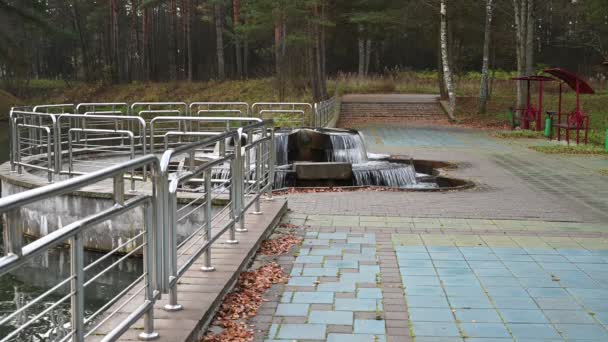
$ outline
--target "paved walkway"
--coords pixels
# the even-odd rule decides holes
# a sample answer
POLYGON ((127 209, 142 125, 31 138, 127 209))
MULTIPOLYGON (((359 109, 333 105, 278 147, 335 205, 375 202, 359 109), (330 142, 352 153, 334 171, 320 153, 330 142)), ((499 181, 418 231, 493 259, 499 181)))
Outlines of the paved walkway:
POLYGON ((462 167, 449 173, 454 176, 471 179, 480 185, 476 190, 448 193, 412 193, 370 192, 302 194, 288 196, 290 211, 283 221, 304 227, 305 240, 299 252, 282 260, 291 274, 290 282, 261 309, 267 323, 259 340, 398 341, 468 342, 513 341, 608 341, 608 224, 607 209, 608 179, 596 172, 606 164, 602 159, 551 157, 532 152, 519 143, 510 143, 467 131, 448 129, 370 127, 363 130, 371 152, 411 155, 418 159, 436 159, 457 162, 462 167))

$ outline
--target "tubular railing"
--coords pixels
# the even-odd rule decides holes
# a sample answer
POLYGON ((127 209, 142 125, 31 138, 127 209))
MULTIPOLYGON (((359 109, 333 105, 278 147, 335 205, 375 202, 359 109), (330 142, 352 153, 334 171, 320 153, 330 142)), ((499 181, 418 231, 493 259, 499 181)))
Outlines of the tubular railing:
POLYGON ((84 341, 85 337, 94 334, 99 327, 112 318, 127 304, 133 305, 133 311, 126 317, 121 317, 120 323, 112 328, 105 337, 104 341, 114 341, 143 316, 144 328, 140 335, 143 340, 157 337, 153 325, 153 306, 160 293, 158 289, 162 263, 160 254, 159 223, 162 216, 162 207, 159 198, 164 198, 161 190, 158 158, 149 155, 72 179, 19 193, 0 199, 0 211, 5 217, 7 224, 5 228, 5 255, 0 258, 0 276, 31 262, 37 257, 63 245, 70 245, 70 275, 24 305, 0 319, 0 326, 12 326, 0 341, 30 339, 23 336, 25 331, 42 318, 61 308, 69 307, 71 322, 57 327, 65 330, 64 335, 59 337, 61 341, 84 341), (39 205, 52 198, 81 190, 88 186, 104 184, 110 181, 113 185, 113 205, 96 213, 78 219, 30 243, 24 244, 23 237, 22 216, 29 205, 39 205), (87 231, 97 225, 125 214, 140 210, 143 220, 135 235, 101 257, 86 265, 84 255, 84 242, 87 231), (85 291, 101 277, 135 254, 142 254, 143 272, 139 277, 122 289, 92 313, 85 312, 85 291), (142 193, 127 199, 124 188, 124 174, 140 167, 148 167, 155 176, 151 189, 148 193, 142 193), (105 263, 118 252, 126 253, 106 267, 105 263), (44 304, 40 312, 29 313, 40 304, 44 304))
MULTIPOLYGON (((155 125, 182 119, 199 124, 207 131, 167 131, 163 134, 165 147, 176 147, 166 151, 160 160, 152 154, 124 162, 112 167, 74 177, 68 180, 0 199, 0 213, 5 214, 8 224, 5 233, 5 256, 0 258, 0 276, 30 262, 35 257, 67 242, 70 246, 71 274, 50 289, 0 320, 0 325, 11 323, 17 325, 1 342, 20 337, 27 328, 56 308, 69 306, 71 322, 62 340, 82 341, 108 322, 128 305, 136 308, 104 337, 104 341, 115 340, 140 318, 144 317, 144 328, 140 339, 151 339, 157 336, 153 328, 154 304, 162 292, 170 295, 165 310, 169 311, 179 310, 177 282, 199 257, 204 256, 202 271, 213 271, 211 246, 228 232, 227 243, 237 243, 236 232, 245 232, 245 212, 254 206, 254 214, 261 214, 260 200, 264 192, 270 200, 274 170, 274 134, 272 121, 255 118, 193 117, 160 117, 150 122, 150 136, 156 135, 155 125), (91 185, 99 186, 111 180, 113 185, 113 206, 69 224, 27 245, 23 245, 20 208, 79 190, 91 185), (84 264, 83 240, 88 229, 126 213, 143 209, 142 228, 131 238, 88 265, 84 264), (135 254, 142 254, 143 272, 140 276, 90 313, 84 313, 84 291, 102 276, 135 254), (131 179, 131 191, 136 171, 149 170, 151 181, 129 199, 125 197, 125 179, 131 179), (69 285, 67 294, 45 307, 27 322, 15 319, 23 312, 47 300, 69 285), (168 143, 170 135, 193 135, 198 141, 185 145, 176 146, 168 143), (235 130, 232 123, 249 124, 235 130)), ((145 123, 141 117, 88 114, 65 114, 57 115, 34 113, 51 122, 47 127, 53 137, 67 136, 68 174, 77 175, 72 165, 78 136, 87 147, 106 152, 100 141, 123 142, 126 135, 128 141, 121 148, 128 150, 130 159, 138 149, 145 151, 145 123), (120 127, 138 127, 137 131, 121 130, 120 127)), ((14 112, 10 122, 20 125, 20 113, 14 112)), ((46 146, 54 145, 47 141, 46 146)))
POLYGON ((335 96, 329 99, 315 104, 314 106, 315 116, 315 127, 324 127, 328 125, 334 117, 336 113, 336 108, 337 100, 335 96))
POLYGON ((125 115, 129 115, 129 107, 127 103, 123 102, 109 102, 105 103, 99 102, 101 103, 81 103, 76 106, 75 110, 75 114, 83 114, 88 112, 92 113, 107 112, 115 112, 113 113, 119 112, 125 115))
MULTIPOLYGON (((271 119, 273 119, 277 125, 294 123, 294 120, 290 118, 290 114, 297 114, 302 117, 302 126, 306 126, 313 127, 315 123, 313 105, 309 103, 305 103, 273 102, 259 102, 252 105, 251 109, 253 116, 264 118, 264 113, 272 115, 271 119)), ((292 125, 287 127, 293 127, 292 125)))
MULTIPOLYGON (((238 112, 239 116, 250 116, 250 108, 248 103, 244 102, 194 102, 189 105, 189 109, 190 115, 199 115, 203 112, 207 117, 209 113, 227 114, 231 113, 233 114, 238 112)), ((236 116, 234 115, 228 115, 231 116, 236 116)))

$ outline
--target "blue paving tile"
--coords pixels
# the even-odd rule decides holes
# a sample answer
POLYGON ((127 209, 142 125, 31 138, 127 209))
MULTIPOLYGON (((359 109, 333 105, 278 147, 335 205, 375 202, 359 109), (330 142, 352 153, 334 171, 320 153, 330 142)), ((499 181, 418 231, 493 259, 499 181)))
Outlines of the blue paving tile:
POLYGON ((358 262, 353 260, 326 260, 324 264, 325 267, 334 268, 342 268, 357 269, 358 267, 358 262))
POLYGON ((593 255, 593 253, 587 250, 583 249, 557 249, 557 251, 560 255, 567 256, 588 256, 593 255))
POLYGON ((534 262, 534 261, 531 256, 530 256, 526 254, 501 254, 497 257, 502 261, 506 261, 527 262, 534 262))
POLYGON ((464 257, 459 253, 446 253, 437 252, 433 253, 430 253, 432 259, 435 260, 464 260, 464 257))
POLYGON ((338 275, 339 270, 336 268, 326 267, 328 268, 304 268, 302 272, 303 277, 304 276, 329 276, 333 277, 338 275))
POLYGON ((524 288, 517 286, 519 287, 486 287, 487 293, 492 297, 525 297, 529 295, 524 288))
POLYGON ((578 268, 575 264, 567 262, 561 263, 543 262, 539 262, 539 265, 544 269, 549 271, 558 270, 578 270, 578 268))
POLYGON ((434 261, 434 263, 435 267, 440 268, 469 268, 469 266, 466 261, 454 261, 440 260, 436 260, 438 261, 434 261))
POLYGON ((359 267, 360 273, 368 273, 379 274, 380 272, 380 267, 377 265, 360 265, 359 267))
POLYGON ((522 339, 559 339, 560 337, 557 331, 549 324, 540 324, 518 323, 509 323, 508 325, 509 329, 513 335, 518 341, 522 339))
POLYGON ((432 260, 414 260, 398 259, 398 263, 400 267, 405 268, 411 268, 409 267, 416 268, 432 268, 434 267, 432 262, 430 261, 432 260))
POLYGON ((449 302, 451 307, 457 309, 485 309, 494 308, 487 297, 475 296, 477 297, 450 297, 449 302))
POLYGON ((274 338, 278 332, 279 324, 271 324, 269 331, 269 336, 270 338, 274 338))
POLYGON ((385 326, 385 322, 382 320, 364 320, 356 319, 354 323, 354 333, 359 334, 357 333, 368 334, 374 334, 376 335, 385 334, 386 331, 385 326))
POLYGON ((382 299, 382 293, 381 289, 377 288, 359 288, 357 294, 357 298, 361 298, 382 299))
POLYGON ((466 297, 485 296, 484 290, 479 286, 444 286, 444 289, 448 297, 466 297))
POLYGON ((441 322, 412 322, 414 332, 417 342, 419 336, 449 337, 459 337, 460 335, 459 331, 455 323, 441 322))
POLYGON ((608 326, 608 311, 604 312, 595 312, 595 313, 594 317, 599 321, 605 326, 608 326))
POLYGON ((512 323, 549 323, 548 319, 545 316, 541 310, 533 310, 511 309, 500 309, 499 311, 505 322, 512 323))
POLYGON ((317 277, 291 277, 288 282, 288 285, 293 286, 315 286, 316 280, 317 282, 317 277))
POLYGON ((437 274, 434 268, 430 267, 426 268, 411 268, 403 267, 399 269, 402 276, 418 276, 416 275, 432 276, 437 274))
POLYGON ((590 299, 581 299, 582 304, 588 309, 593 312, 608 312, 608 299, 607 299, 588 298, 590 299))
POLYGON ((560 255, 532 255, 532 258, 536 261, 540 263, 540 262, 553 263, 568 263, 569 260, 564 257, 560 255))
POLYGON ((491 299, 497 308, 502 309, 538 309, 538 307, 532 299, 528 297, 496 297, 491 299))
POLYGON ((434 296, 413 296, 409 295, 406 297, 406 301, 409 308, 419 307, 426 308, 448 308, 448 303, 446 297, 434 296))
POLYGON ((419 252, 398 252, 396 253, 398 260, 429 260, 431 259, 429 254, 424 252, 425 253, 419 252))
POLYGON ((496 248, 492 248, 493 252, 498 255, 522 255, 529 254, 524 249, 515 247, 511 248, 499 247, 494 247, 496 248))
POLYGON ((293 292, 289 291, 285 291, 281 296, 281 303, 290 303, 292 298, 293 292))
POLYGON ((485 287, 508 286, 506 287, 515 286, 520 286, 520 283, 517 278, 513 277, 502 277, 484 276, 480 276, 480 280, 483 284, 485 287))
POLYGON ((351 282, 352 283, 376 283, 377 279, 377 277, 375 273, 371 273, 367 272, 368 273, 345 273, 341 275, 340 280, 342 282, 347 283, 351 282))
POLYGON ((309 323, 316 323, 336 325, 353 325, 353 312, 349 311, 311 311, 308 320, 309 323))
POLYGON ((335 232, 333 233, 319 233, 317 237, 317 239, 330 240, 346 240, 347 238, 347 233, 343 232, 335 232))
POLYGON ((454 322, 455 320, 454 316, 449 308, 419 308, 411 307, 408 309, 410 317, 410 320, 414 322, 424 321, 429 322, 454 322))
POLYGON ((528 288, 527 290, 531 297, 554 297, 552 298, 559 297, 569 297, 569 295, 564 289, 560 288, 528 288))
POLYGON ((403 282, 406 287, 409 286, 440 286, 439 278, 436 276, 409 276, 407 277, 403 277, 403 282))
POLYGON ((446 246, 429 246, 425 248, 427 249, 429 253, 432 252, 456 252, 460 250, 456 247, 446 246))
POLYGON ((497 268, 501 269, 505 268, 505 266, 502 261, 484 260, 475 260, 473 261, 468 261, 469 264, 471 268, 476 269, 497 268))
POLYGON ((440 276, 440 279, 443 284, 447 286, 475 286, 479 288, 480 284, 477 278, 473 275, 460 275, 456 276, 440 276))
POLYGON ((534 299, 535 301, 541 309, 546 310, 556 309, 565 310, 581 310, 581 306, 572 298, 557 298, 546 297, 542 298, 538 298, 534 299))
POLYGON ((303 246, 329 246, 329 240, 311 239, 305 239, 303 242, 303 246))
POLYGON ((463 338, 457 337, 435 337, 417 336, 415 339, 416 342, 463 342, 464 340, 463 338))
POLYGON ((461 323, 460 326, 462 330, 465 337, 492 337, 507 338, 511 336, 504 325, 500 323, 461 323))
POLYGON ((280 316, 308 316, 309 304, 292 304, 280 303, 277 307, 275 315, 280 316))
POLYGON ((294 262, 297 264, 300 263, 322 263, 323 261, 323 256, 313 256, 299 255, 294 262))
POLYGON ((309 254, 315 256, 338 256, 342 255, 342 251, 343 252, 341 248, 326 248, 322 249, 315 249, 311 250, 309 254))
POLYGON ((522 286, 525 288, 554 287, 561 287, 560 281, 553 281, 559 278, 551 278, 547 276, 542 277, 521 277, 517 278, 522 286))
POLYGON ((555 249, 545 248, 524 248, 528 254, 535 255, 555 255, 559 254, 555 249))
POLYGON ((567 256, 566 258, 570 261, 574 263, 582 263, 601 264, 605 264, 606 262, 604 258, 600 256, 567 256))
POLYGON ((324 340, 326 336, 326 325, 322 324, 281 324, 276 338, 283 339, 315 339, 324 340))
POLYGON ((566 339, 595 339, 604 341, 608 341, 608 333, 605 328, 600 325, 576 324, 556 324, 555 326, 557 330, 559 330, 566 339))
POLYGON ((594 298, 603 299, 608 298, 608 289, 601 289, 581 288, 569 288, 568 290, 574 297, 584 299, 590 299, 594 298))
POLYGON ((498 323, 502 322, 502 321, 495 309, 461 309, 455 311, 456 318, 461 322, 490 323, 498 323))
POLYGON ((563 287, 576 288, 580 288, 591 289, 595 288, 598 289, 602 287, 600 283, 588 277, 581 278, 560 278, 560 283, 563 287))
POLYGON ((376 256, 374 255, 367 255, 348 253, 344 253, 343 256, 344 260, 364 261, 376 261, 376 256))
POLYGON ((331 292, 295 292, 292 299, 292 303, 300 303, 321 304, 332 304, 334 299, 334 294, 331 292))
POLYGON ((330 283, 322 283, 317 286, 317 292, 337 292, 341 293, 348 292, 355 292, 356 288, 356 284, 355 284, 351 282, 347 283, 343 282, 334 282, 330 283))
POLYGON ((366 299, 354 298, 356 299, 348 298, 335 298, 335 309, 339 311, 376 311, 377 305, 377 300, 373 299, 366 299))
POLYGON ((436 271, 439 276, 450 276, 469 275, 473 276, 476 274, 469 268, 437 268, 436 271))
POLYGON ((405 289, 405 293, 409 296, 444 296, 444 292, 442 287, 438 286, 407 286, 405 289))
POLYGON ((596 323, 590 314, 583 310, 544 310, 544 313, 551 323, 576 324, 594 324, 596 323))
POLYGON ((396 252, 406 252, 404 253, 411 252, 427 252, 427 250, 425 246, 395 246, 395 248, 394 248, 396 252))
POLYGON ((376 338, 374 335, 366 334, 352 334, 334 333, 330 333, 327 338, 327 342, 346 342, 344 341, 353 342, 376 342, 376 338))
POLYGON ((514 277, 513 273, 503 266, 502 268, 478 268, 474 269, 475 272, 478 276, 483 277, 514 277))
POLYGON ((494 261, 499 261, 499 258, 494 254, 475 254, 473 255, 467 255, 466 258, 469 262, 480 261, 485 261, 489 262, 494 261))

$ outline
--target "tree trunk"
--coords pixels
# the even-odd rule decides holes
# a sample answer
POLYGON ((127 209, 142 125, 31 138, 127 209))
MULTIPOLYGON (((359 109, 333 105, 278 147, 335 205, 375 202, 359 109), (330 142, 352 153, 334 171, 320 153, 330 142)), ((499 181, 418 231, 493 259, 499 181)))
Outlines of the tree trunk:
POLYGON ((446 88, 448 93, 449 103, 449 109, 452 115, 454 114, 456 103, 456 99, 453 81, 453 77, 452 72, 449 61, 448 49, 447 28, 447 15, 446 0, 441 0, 440 7, 440 28, 441 50, 443 69, 444 79, 446 88))
POLYGON ((186 10, 186 14, 185 18, 186 22, 186 29, 185 36, 186 34, 187 57, 187 76, 188 82, 192 82, 193 78, 193 62, 192 39, 192 12, 193 8, 191 0, 185 0, 186 4, 185 6, 186 10))
POLYGON ((119 71, 119 63, 118 52, 119 48, 118 37, 118 5, 117 0, 110 0, 110 53, 112 80, 113 83, 119 82, 120 78, 119 71))
POLYGON ((527 24, 526 33, 525 49, 526 51, 526 72, 529 76, 535 73, 534 66, 534 18, 534 0, 527 0, 527 11, 526 26, 527 24))
POLYGON ((215 15, 216 43, 217 56, 218 72, 218 80, 225 80, 225 66, 224 53, 223 34, 222 11, 221 4, 217 3, 214 6, 215 15))
POLYGON ((445 83, 443 71, 443 66, 441 48, 441 36, 439 33, 439 36, 437 40, 438 45, 437 62, 438 76, 437 80, 439 85, 440 97, 443 101, 448 99, 448 95, 445 83))
POLYGON ((170 0, 169 25, 169 39, 168 50, 169 63, 168 67, 169 71, 169 76, 170 80, 176 80, 177 76, 177 64, 178 58, 177 37, 177 11, 176 0, 170 0))
POLYGON ((369 74, 369 70, 371 57, 371 53, 372 49, 371 50, 372 43, 373 42, 369 39, 366 40, 365 53, 365 69, 364 74, 367 76, 369 74))
POLYGON ((489 94, 489 65, 490 45, 492 25, 493 7, 493 0, 486 0, 486 15, 484 35, 483 57, 481 78, 479 102, 478 113, 483 114, 487 111, 487 102, 489 94))
POLYGON ((363 38, 363 25, 359 24, 358 27, 359 36, 358 41, 358 53, 359 51, 358 57, 359 55, 358 73, 359 77, 363 77, 365 74, 365 41, 363 38))
POLYGON ((233 20, 235 40, 235 54, 237 73, 237 78, 242 79, 243 75, 242 56, 241 45, 238 29, 238 27, 240 24, 240 0, 233 0, 233 20))

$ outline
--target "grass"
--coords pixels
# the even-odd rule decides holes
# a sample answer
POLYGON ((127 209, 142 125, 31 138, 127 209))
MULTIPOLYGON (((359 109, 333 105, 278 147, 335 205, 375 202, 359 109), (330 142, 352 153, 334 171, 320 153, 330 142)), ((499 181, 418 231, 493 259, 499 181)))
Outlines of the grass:
MULTIPOLYGON (((28 83, 29 90, 23 100, 15 99, 6 102, 6 107, 22 102, 30 104, 39 103, 66 103, 94 101, 98 102, 105 101, 130 102, 141 101, 243 101, 251 103, 262 101, 294 101, 311 102, 310 90, 307 85, 293 83, 288 86, 282 99, 277 90, 277 82, 272 78, 259 78, 261 79, 196 82, 139 82, 117 85, 104 85, 100 83, 86 83, 72 82, 68 84, 62 80, 33 80, 28 83)), ((513 106, 515 101, 515 83, 509 80, 515 73, 495 70, 491 84, 492 96, 488 102, 486 114, 477 114, 480 73, 470 72, 456 77, 455 84, 457 95, 457 103, 456 116, 460 123, 471 127, 503 129, 509 126, 509 108, 513 106)), ((383 75, 359 77, 355 74, 341 74, 337 78, 328 81, 328 90, 331 95, 337 90, 337 94, 358 93, 438 93, 438 74, 434 71, 408 71, 392 70, 383 75)), ((591 117, 590 143, 594 145, 604 145, 606 131, 608 127, 608 89, 594 83, 596 94, 581 97, 583 108, 591 117)), ((559 90, 557 84, 545 84, 544 110, 556 109, 559 90)), ((575 105, 575 94, 568 89, 563 98, 563 108, 570 109, 575 105)), ((524 133, 498 134, 510 138, 522 138, 524 133)))
POLYGON ((492 135, 499 138, 506 139, 537 139, 544 138, 543 132, 527 130, 515 130, 511 131, 498 131, 493 133, 492 135))
POLYGON ((600 168, 599 173, 604 176, 608 176, 608 169, 601 169, 600 168))
POLYGON ((530 146, 529 148, 534 150, 540 152, 548 154, 565 154, 588 155, 608 155, 608 151, 604 147, 592 145, 547 145, 541 146, 530 146))

